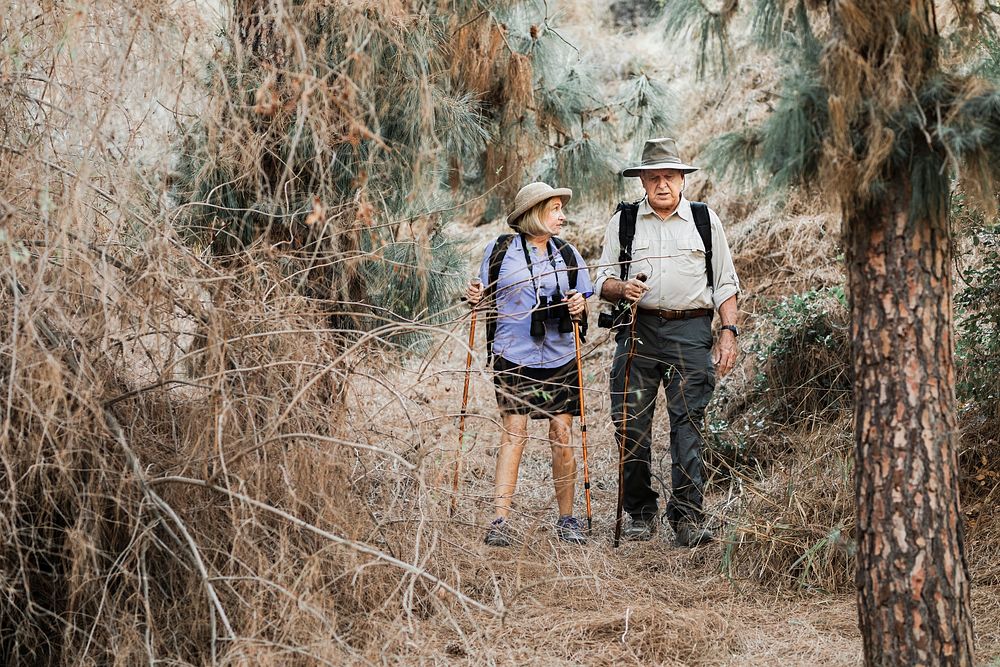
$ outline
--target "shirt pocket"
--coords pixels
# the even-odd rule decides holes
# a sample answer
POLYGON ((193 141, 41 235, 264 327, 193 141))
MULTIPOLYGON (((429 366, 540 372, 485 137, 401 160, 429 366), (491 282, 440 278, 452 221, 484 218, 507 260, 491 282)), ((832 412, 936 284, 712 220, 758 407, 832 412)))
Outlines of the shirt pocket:
POLYGON ((677 271, 683 275, 695 277, 700 277, 706 275, 706 255, 704 245, 700 237, 695 236, 681 238, 676 240, 677 252, 677 271))
POLYGON ((645 274, 648 278, 652 273, 652 258, 657 254, 656 250, 648 239, 642 240, 637 240, 633 241, 632 254, 632 261, 629 267, 628 278, 634 278, 641 274, 645 274))

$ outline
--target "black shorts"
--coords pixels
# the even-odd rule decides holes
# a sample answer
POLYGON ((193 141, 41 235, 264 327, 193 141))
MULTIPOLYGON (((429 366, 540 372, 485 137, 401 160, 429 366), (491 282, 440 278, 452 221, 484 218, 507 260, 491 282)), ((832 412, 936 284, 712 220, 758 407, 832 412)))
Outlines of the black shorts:
POLYGON ((528 415, 533 419, 547 419, 557 414, 569 414, 579 417, 579 380, 575 359, 557 368, 536 368, 517 365, 497 355, 494 361, 494 382, 498 406, 502 414, 528 415))

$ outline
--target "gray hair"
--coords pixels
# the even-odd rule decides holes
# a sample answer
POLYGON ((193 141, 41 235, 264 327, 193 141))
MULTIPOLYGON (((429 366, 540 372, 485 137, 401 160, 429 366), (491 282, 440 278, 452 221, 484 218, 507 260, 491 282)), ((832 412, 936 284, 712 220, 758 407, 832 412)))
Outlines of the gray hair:
POLYGON ((542 218, 550 202, 554 199, 561 199, 558 197, 550 197, 534 206, 519 217, 512 226, 517 232, 522 233, 528 236, 537 236, 550 235, 551 231, 542 223, 542 218))

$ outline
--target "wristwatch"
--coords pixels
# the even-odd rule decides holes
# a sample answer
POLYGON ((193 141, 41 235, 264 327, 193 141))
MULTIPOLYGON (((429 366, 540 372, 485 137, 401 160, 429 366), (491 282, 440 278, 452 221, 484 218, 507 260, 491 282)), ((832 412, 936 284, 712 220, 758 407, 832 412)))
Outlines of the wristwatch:
POLYGON ((729 330, 737 337, 739 336, 739 332, 738 328, 734 325, 730 324, 731 325, 722 325, 719 330, 729 330))

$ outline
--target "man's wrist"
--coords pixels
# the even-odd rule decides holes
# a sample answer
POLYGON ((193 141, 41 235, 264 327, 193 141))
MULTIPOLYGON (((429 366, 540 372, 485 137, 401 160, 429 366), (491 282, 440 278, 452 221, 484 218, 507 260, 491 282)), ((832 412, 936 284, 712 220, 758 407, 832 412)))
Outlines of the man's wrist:
POLYGON ((725 324, 720 327, 720 331, 729 331, 734 337, 734 338, 739 336, 739 329, 733 324, 725 324))
POLYGON ((613 278, 607 278, 602 286, 601 293, 601 297, 607 301, 614 302, 619 300, 624 297, 624 291, 625 283, 619 279, 613 278))

